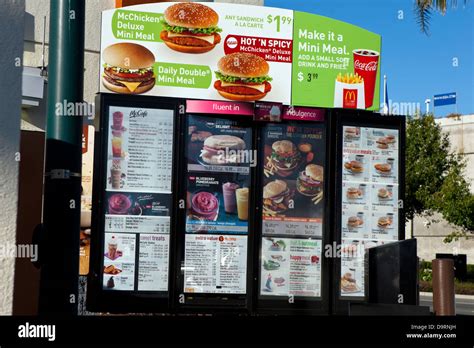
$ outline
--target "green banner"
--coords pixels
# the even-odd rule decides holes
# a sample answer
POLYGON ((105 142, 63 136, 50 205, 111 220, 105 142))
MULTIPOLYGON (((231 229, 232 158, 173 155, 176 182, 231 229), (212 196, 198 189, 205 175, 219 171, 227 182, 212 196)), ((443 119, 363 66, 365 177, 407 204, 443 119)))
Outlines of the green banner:
POLYGON ((327 107, 340 107, 379 110, 380 51, 381 41, 379 35, 349 24, 318 15, 300 12, 294 12, 292 91, 292 105, 327 107))
POLYGON ((131 11, 118 10, 114 12, 112 20, 112 30, 113 34, 116 39, 158 42, 163 42, 160 38, 160 33, 162 30, 161 20, 164 14, 160 13, 156 13, 131 11))
POLYGON ((212 80, 212 72, 209 66, 199 65, 156 62, 153 68, 156 78, 156 85, 163 86, 194 88, 206 89, 210 87, 212 80))

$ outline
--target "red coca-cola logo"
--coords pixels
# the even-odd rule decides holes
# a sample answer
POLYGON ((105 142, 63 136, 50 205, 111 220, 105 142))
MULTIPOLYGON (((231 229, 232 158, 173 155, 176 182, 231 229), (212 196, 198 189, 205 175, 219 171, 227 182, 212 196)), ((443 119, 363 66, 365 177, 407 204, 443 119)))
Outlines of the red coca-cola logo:
POLYGON ((367 63, 363 62, 361 62, 358 60, 357 59, 354 63, 355 68, 358 69, 368 71, 377 71, 378 63, 377 61, 372 61, 367 63))

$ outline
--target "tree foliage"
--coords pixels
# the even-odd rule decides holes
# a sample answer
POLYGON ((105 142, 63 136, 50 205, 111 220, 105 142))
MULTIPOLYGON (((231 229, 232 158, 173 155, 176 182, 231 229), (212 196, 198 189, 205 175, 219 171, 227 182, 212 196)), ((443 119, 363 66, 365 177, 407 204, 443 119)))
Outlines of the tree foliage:
MULTIPOLYGON (((436 11, 444 15, 449 7, 456 8, 458 4, 458 0, 415 0, 415 5, 414 9, 417 20, 421 31, 426 34, 429 34, 429 28, 430 20, 434 11, 436 11)), ((468 2, 468 0, 463 0, 465 6, 468 2)))
POLYGON ((427 115, 417 118, 408 118, 407 123, 406 152, 406 191, 405 208, 407 221, 417 215, 430 215, 434 212, 440 213, 446 221, 460 228, 457 234, 453 234, 454 238, 468 231, 474 231, 474 198, 469 189, 471 184, 463 177, 466 163, 462 155, 457 154, 450 149, 449 134, 443 132, 440 126, 436 124, 433 115, 427 115))

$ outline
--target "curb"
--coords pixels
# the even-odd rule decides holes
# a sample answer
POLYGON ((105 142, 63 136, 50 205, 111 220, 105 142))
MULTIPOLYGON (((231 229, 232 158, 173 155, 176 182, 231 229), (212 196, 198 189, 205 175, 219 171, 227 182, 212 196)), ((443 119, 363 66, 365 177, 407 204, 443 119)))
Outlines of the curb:
MULTIPOLYGON (((467 295, 459 294, 455 294, 455 298, 458 299, 469 299, 474 300, 474 295, 467 295)), ((433 294, 430 292, 419 292, 420 296, 427 296, 432 297, 433 294)))

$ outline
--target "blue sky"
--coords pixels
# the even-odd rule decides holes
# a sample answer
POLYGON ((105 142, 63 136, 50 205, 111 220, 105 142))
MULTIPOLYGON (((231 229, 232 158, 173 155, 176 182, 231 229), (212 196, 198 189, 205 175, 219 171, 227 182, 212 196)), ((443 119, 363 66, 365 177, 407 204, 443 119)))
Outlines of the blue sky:
MULTIPOLYGON (((474 113, 474 1, 469 1, 467 7, 463 7, 463 0, 458 1, 458 8, 449 10, 445 16, 434 14, 431 19, 430 36, 421 33, 413 11, 414 0, 265 0, 265 6, 284 8, 313 13, 348 22, 382 35, 382 75, 387 74, 389 99, 395 102, 419 102, 424 112, 426 98, 432 99, 433 95, 448 92, 457 92, 458 103, 457 111, 463 114, 474 113), (458 67, 453 66, 453 58, 458 59, 458 67), (403 11, 403 19, 399 19, 399 11, 403 11)), ((454 106, 437 107, 435 112, 438 117, 454 111, 454 106)))

